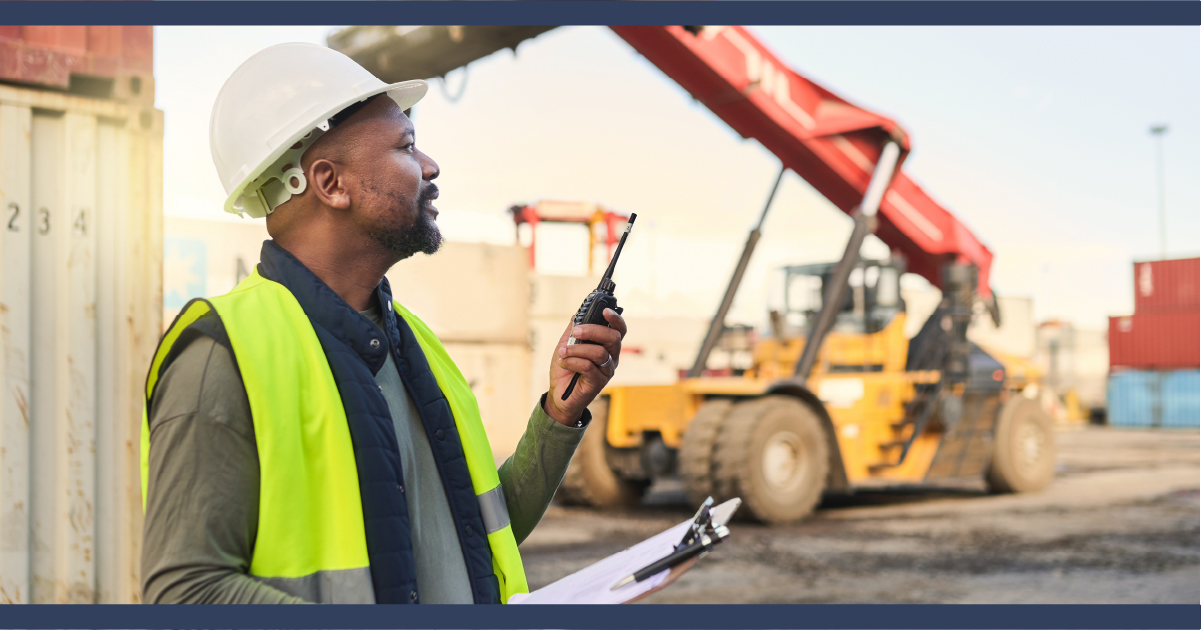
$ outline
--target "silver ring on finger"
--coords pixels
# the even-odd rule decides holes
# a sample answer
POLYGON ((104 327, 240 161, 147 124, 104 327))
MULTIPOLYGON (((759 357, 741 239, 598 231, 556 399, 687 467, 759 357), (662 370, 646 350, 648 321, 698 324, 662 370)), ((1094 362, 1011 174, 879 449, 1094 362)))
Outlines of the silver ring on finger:
POLYGON ((599 367, 602 369, 606 368, 612 365, 612 355, 609 355, 609 356, 605 363, 601 364, 599 367))

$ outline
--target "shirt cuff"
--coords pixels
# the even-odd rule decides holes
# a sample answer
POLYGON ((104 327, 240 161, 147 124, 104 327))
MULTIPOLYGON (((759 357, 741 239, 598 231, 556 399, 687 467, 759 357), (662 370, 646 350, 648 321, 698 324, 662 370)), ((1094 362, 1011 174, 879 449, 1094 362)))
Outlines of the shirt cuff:
POLYGON ((591 411, 585 407, 580 417, 573 425, 565 425, 546 414, 545 410, 546 398, 548 394, 544 393, 541 397, 534 411, 534 421, 541 425, 547 422, 556 426, 548 428, 553 431, 555 428, 564 429, 574 432, 581 432, 588 426, 592 419, 591 411))

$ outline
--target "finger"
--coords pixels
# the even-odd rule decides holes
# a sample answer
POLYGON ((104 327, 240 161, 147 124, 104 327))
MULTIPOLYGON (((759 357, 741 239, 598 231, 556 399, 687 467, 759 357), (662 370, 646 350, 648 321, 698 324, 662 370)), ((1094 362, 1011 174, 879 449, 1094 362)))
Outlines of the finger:
POLYGON ((615 371, 617 361, 615 356, 608 352, 603 346, 587 345, 580 345, 578 346, 572 346, 561 349, 560 353, 560 357, 567 358, 579 358, 588 360, 595 364, 606 377, 612 377, 615 371))
MULTIPOLYGON (((611 328, 606 329, 610 333, 616 333, 608 335, 609 340, 605 341, 596 340, 596 343, 599 343, 608 353, 612 358, 614 368, 620 361, 624 332, 611 328)), ((618 318, 618 323, 624 327, 624 320, 620 320, 620 316, 613 312, 614 317, 618 318)))
POLYGON ((587 359, 576 357, 567 357, 560 360, 559 364, 563 368, 573 372, 579 373, 581 377, 593 382, 602 382, 607 378, 601 371, 596 363, 587 359))
POLYGON ((579 344, 571 346, 566 346, 559 349, 559 357, 577 357, 591 360, 599 365, 604 363, 609 360, 610 354, 604 346, 589 344, 579 344))
POLYGON ((585 359, 595 364, 606 377, 611 378, 614 374, 617 362, 616 357, 609 352, 602 346, 590 345, 580 345, 563 348, 559 355, 562 357, 569 357, 585 359))
POLYGON ((599 346, 605 350, 606 358, 601 361, 600 364, 604 364, 606 360, 611 359, 612 363, 605 367, 610 368, 609 372, 610 376, 612 373, 612 369, 615 369, 619 362, 620 358, 621 346, 619 341, 617 344, 613 345, 599 346))
POLYGON ((574 327, 572 334, 577 340, 586 341, 590 341, 602 345, 611 345, 620 342, 622 336, 620 332, 614 329, 608 327, 595 324, 585 324, 574 327))
POLYGON ((620 338, 614 342, 600 345, 594 344, 578 344, 561 348, 560 357, 569 356, 579 356, 595 360, 599 365, 603 364, 611 358, 612 362, 608 367, 616 367, 620 361, 622 344, 620 338), (574 351, 566 352, 561 351, 570 348, 574 351), (590 350, 573 350, 578 349, 589 348, 590 350), (602 357, 596 361, 597 356, 602 357))
POLYGON ((602 312, 607 322, 608 321, 611 328, 619 332, 621 337, 624 338, 628 330, 626 323, 622 316, 611 309, 606 309, 602 312))

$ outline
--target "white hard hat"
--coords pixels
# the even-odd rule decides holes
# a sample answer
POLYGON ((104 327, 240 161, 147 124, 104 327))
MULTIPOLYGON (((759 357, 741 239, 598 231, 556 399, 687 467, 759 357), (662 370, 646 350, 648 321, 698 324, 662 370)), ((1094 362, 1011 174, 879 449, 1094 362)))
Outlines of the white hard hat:
POLYGON ((328 127, 329 118, 351 105, 386 92, 402 110, 407 110, 424 96, 428 87, 425 81, 417 80, 387 85, 342 53, 318 45, 303 43, 285 43, 264 49, 240 65, 224 84, 215 101, 210 121, 210 151, 227 197, 224 207, 230 213, 261 217, 306 188, 306 181, 300 168, 300 156, 328 127))

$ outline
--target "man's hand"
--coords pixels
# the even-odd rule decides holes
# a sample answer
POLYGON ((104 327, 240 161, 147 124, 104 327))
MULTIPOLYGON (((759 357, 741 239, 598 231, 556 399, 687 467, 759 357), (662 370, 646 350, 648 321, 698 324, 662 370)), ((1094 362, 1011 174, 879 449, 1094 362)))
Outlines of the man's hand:
POLYGON ((627 331, 624 319, 611 309, 605 309, 603 314, 610 327, 591 324, 576 326, 569 324, 558 342, 551 363, 549 376, 550 384, 544 411, 558 422, 570 426, 577 421, 586 407, 600 392, 613 376, 619 360, 622 341, 627 331), (581 375, 571 395, 565 401, 560 398, 577 372, 581 375), (568 346, 568 340, 573 334, 578 341, 590 341, 600 345, 578 343, 568 346))

